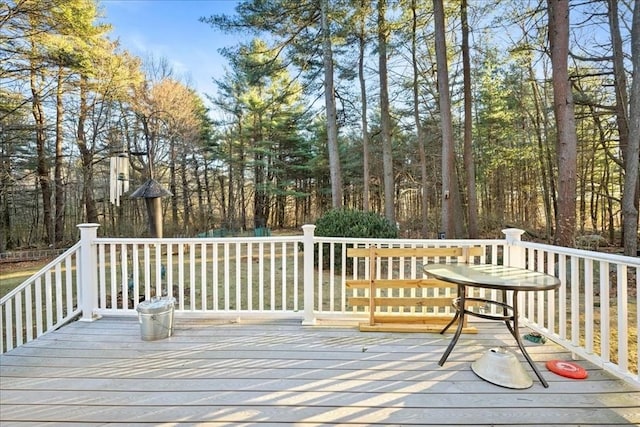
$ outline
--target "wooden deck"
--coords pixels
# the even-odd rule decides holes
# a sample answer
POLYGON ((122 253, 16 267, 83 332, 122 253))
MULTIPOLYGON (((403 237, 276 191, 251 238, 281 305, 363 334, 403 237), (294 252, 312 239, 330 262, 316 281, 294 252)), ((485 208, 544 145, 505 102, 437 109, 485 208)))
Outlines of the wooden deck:
POLYGON ((476 377, 469 365, 492 346, 515 346, 503 324, 479 323, 479 334, 463 336, 443 368, 436 364, 451 336, 425 333, 362 333, 354 327, 301 327, 298 321, 281 321, 230 323, 221 321, 177 319, 173 338, 149 342, 141 341, 137 318, 107 318, 91 323, 77 322, 0 356, 0 422, 1 426, 26 425, 188 425, 209 426, 288 425, 305 426, 328 425, 518 425, 607 426, 640 424, 640 390, 585 362, 579 362, 589 369, 588 380, 570 380, 546 371, 543 362, 549 359, 570 359, 570 355, 554 344, 527 344, 531 355, 538 362, 551 387, 545 389, 535 378, 533 387, 523 390, 504 389, 476 377))

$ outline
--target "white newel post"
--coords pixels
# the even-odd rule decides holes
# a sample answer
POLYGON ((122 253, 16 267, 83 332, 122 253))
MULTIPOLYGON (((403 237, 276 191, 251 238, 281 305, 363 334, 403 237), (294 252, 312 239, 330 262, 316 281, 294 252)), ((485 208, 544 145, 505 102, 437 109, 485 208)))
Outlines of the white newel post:
POLYGON ((80 247, 79 278, 80 282, 79 287, 79 303, 81 304, 82 316, 79 321, 91 322, 99 318, 93 313, 97 307, 97 257, 94 242, 97 236, 97 231, 99 224, 94 223, 78 224, 81 234, 80 239, 81 249, 80 247))
MULTIPOLYGON (((523 268, 526 266, 524 252, 524 248, 518 244, 521 240, 522 233, 524 235, 524 230, 513 228, 501 230, 505 234, 506 244, 504 252, 504 260, 503 262, 505 266, 519 267, 523 268)), ((518 296, 518 303, 521 307, 524 303, 524 292, 521 292, 518 296)), ((512 292, 509 290, 509 298, 513 297, 512 292)))
POLYGON ((504 265, 523 268, 527 265, 525 263, 524 248, 518 244, 521 240, 522 234, 524 234, 524 230, 512 228, 502 230, 506 238, 506 245, 504 255, 504 265))
POLYGON ((317 226, 308 224, 302 226, 303 232, 303 280, 304 292, 303 296, 304 314, 303 325, 311 325, 315 324, 314 309, 314 231, 317 226))

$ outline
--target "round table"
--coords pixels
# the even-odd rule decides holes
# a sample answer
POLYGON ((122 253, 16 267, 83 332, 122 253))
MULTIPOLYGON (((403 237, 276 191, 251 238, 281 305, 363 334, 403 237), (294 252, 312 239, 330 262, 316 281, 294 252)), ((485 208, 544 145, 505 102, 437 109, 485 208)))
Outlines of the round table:
POLYGON ((430 264, 423 267, 425 273, 441 280, 457 285, 458 297, 453 301, 456 312, 453 318, 443 329, 440 333, 445 333, 458 319, 458 327, 449 345, 440 360, 438 365, 442 366, 455 346, 460 335, 467 315, 493 320, 504 321, 508 329, 516 341, 520 350, 544 387, 549 386, 527 352, 518 333, 518 293, 522 291, 544 291, 558 289, 561 283, 558 278, 544 273, 515 267, 483 264, 430 264), (501 291, 502 301, 467 296, 468 287, 476 288, 493 289, 501 291), (467 308, 467 302, 478 302, 502 307, 502 315, 475 312, 467 308), (508 304, 506 296, 508 291, 513 292, 512 303, 508 304))

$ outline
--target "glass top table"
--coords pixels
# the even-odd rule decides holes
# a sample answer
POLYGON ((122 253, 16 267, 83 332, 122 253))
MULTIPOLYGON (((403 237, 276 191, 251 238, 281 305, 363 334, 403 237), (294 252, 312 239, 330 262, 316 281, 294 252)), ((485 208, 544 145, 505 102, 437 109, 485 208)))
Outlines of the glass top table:
POLYGON ((508 329, 516 341, 521 352, 545 388, 548 384, 527 352, 518 333, 518 291, 544 291, 558 289, 561 283, 558 278, 544 273, 515 267, 483 264, 430 264, 423 267, 426 274, 447 282, 456 284, 458 289, 458 297, 453 301, 456 312, 452 319, 443 329, 440 333, 444 333, 458 320, 458 327, 449 345, 440 360, 438 365, 442 366, 455 346, 464 326, 467 315, 493 320, 504 321, 508 329), (468 296, 468 288, 481 288, 501 291, 502 297, 501 301, 487 299, 468 296), (477 302, 496 305, 502 307, 502 315, 476 312, 468 308, 468 302, 477 302), (507 292, 512 292, 511 305, 507 301, 507 292))

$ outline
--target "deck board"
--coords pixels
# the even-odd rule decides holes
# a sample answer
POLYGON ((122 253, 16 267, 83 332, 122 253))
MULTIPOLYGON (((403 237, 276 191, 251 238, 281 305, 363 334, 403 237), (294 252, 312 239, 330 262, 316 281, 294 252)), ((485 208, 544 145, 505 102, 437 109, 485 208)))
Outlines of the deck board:
POLYGON ((356 327, 304 327, 294 320, 235 322, 178 319, 172 338, 150 342, 142 341, 136 318, 105 318, 92 323, 76 322, 0 356, 0 425, 42 425, 258 425, 262 426, 363 425, 531 425, 607 426, 640 424, 640 390, 583 361, 590 378, 581 381, 562 378, 545 370, 544 360, 570 358, 570 353, 552 343, 526 345, 551 386, 547 390, 539 383, 526 363, 522 363, 535 380, 531 389, 511 390, 482 381, 471 370, 469 365, 491 347, 505 345, 517 353, 513 340, 502 324, 484 322, 478 325, 478 334, 463 335, 444 367, 436 365, 451 336, 426 333, 359 332, 356 327))

